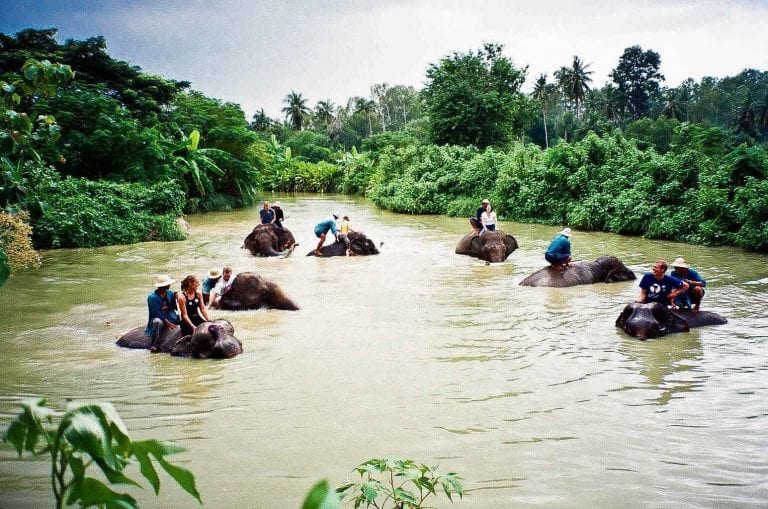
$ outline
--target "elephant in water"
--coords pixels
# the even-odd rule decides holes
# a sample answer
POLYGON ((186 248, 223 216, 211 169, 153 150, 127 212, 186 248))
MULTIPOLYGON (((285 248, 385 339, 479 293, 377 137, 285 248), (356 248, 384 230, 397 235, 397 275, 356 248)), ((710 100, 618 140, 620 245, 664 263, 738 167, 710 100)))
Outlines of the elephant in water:
POLYGON ((672 310, 656 302, 644 304, 640 303, 631 303, 627 305, 617 319, 615 325, 623 330, 629 335, 642 340, 658 337, 670 333, 687 332, 692 328, 710 325, 719 325, 727 323, 726 319, 715 313, 706 311, 672 310))
MULTIPOLYGON (((181 327, 173 329, 166 328, 159 339, 158 346, 161 352, 169 353, 175 356, 201 358, 230 358, 242 353, 242 344, 234 335, 234 327, 226 320, 216 320, 212 322, 205 322, 197 326, 192 335, 181 338, 181 327)), ((150 337, 144 334, 145 328, 144 326, 131 329, 120 337, 115 344, 119 346, 137 349, 149 349, 150 343, 150 337)))
POLYGON ((255 256, 263 256, 272 257, 289 255, 297 244, 292 233, 288 230, 284 228, 281 229, 272 224, 258 224, 245 239, 242 247, 249 250, 255 256))
MULTIPOLYGON (((373 241, 361 232, 353 231, 348 234, 350 242, 350 249, 353 255, 360 256, 377 255, 379 251, 373 241)), ((333 244, 322 246, 321 251, 323 257, 340 256, 346 256, 346 245, 341 241, 337 240, 333 244)), ((314 249, 307 254, 307 256, 315 256, 314 249)))
POLYGON ((568 287, 583 284, 589 284, 601 282, 609 283, 632 280, 636 279, 636 275, 617 258, 613 256, 603 256, 592 262, 579 262, 571 265, 561 272, 549 266, 542 269, 530 275, 519 283, 523 286, 546 287, 568 287))
POLYGON ((455 250, 455 254, 467 255, 479 258, 488 262, 503 262, 513 252, 518 248, 518 243, 514 237, 506 234, 500 230, 494 231, 487 231, 481 235, 474 233, 467 234, 459 242, 455 250))
POLYGON ((222 295, 218 305, 219 309, 232 310, 241 310, 265 308, 271 308, 285 310, 298 310, 299 308, 292 300, 288 298, 280 287, 276 284, 266 280, 252 272, 243 272, 236 276, 229 289, 222 295))

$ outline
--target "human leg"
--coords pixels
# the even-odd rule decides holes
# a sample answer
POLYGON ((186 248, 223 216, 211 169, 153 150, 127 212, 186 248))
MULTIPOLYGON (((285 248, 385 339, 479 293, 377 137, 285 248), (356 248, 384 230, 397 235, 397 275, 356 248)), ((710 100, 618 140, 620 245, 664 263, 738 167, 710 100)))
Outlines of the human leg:
POLYGON ((692 305, 692 310, 698 310, 700 306, 701 301, 706 291, 701 287, 695 287, 691 289, 686 293, 690 293, 690 301, 692 305))
POLYGON ((319 241, 315 250, 315 255, 318 256, 322 256, 322 254, 321 249, 324 243, 326 237, 326 233, 322 233, 318 234, 319 241))
POLYGON ((150 338, 150 351, 154 353, 159 351, 158 345, 160 336, 162 332, 164 325, 163 321, 158 318, 154 318, 152 322, 152 329, 150 338))

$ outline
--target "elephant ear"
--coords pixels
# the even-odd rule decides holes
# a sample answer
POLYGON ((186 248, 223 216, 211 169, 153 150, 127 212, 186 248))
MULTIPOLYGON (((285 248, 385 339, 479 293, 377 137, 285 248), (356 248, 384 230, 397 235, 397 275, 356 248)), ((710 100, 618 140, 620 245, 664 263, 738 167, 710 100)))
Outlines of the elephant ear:
POLYGON ((505 235, 505 242, 507 254, 508 255, 515 251, 519 247, 517 242, 515 238, 511 235, 506 234, 508 235, 505 235))
POLYGON ((633 309, 633 304, 627 304, 623 310, 620 314, 615 323, 615 326, 622 328, 626 322, 627 318, 632 315, 633 309))

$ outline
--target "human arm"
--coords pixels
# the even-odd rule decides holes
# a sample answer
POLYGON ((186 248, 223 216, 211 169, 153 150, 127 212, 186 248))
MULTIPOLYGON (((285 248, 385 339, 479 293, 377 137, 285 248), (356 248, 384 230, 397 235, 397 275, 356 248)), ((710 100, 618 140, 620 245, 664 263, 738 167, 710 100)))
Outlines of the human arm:
POLYGON ((199 303, 199 307, 201 315, 206 321, 210 321, 207 308, 201 292, 198 292, 197 297, 198 295, 199 303))
POLYGON ((647 289, 645 288, 641 288, 637 298, 636 298, 635 302, 640 303, 645 303, 647 296, 647 289))
MULTIPOLYGON (((165 326, 173 330, 176 326, 170 314, 170 309, 167 313, 163 311, 163 297, 162 297, 154 291, 147 299, 150 321, 155 318, 159 318, 165 326)), ((175 297, 174 299, 174 306, 175 304, 175 297)))
POLYGON ((192 322, 187 312, 187 308, 185 304, 184 299, 181 292, 176 294, 176 300, 180 314, 182 322, 186 322, 193 330, 195 326, 192 322))

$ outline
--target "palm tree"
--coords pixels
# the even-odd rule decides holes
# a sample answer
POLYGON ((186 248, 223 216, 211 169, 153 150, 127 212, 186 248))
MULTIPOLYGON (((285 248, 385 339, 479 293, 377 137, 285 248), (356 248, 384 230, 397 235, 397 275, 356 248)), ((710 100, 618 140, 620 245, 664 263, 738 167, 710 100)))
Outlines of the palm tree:
POLYGON ((295 130, 300 131, 305 120, 309 114, 310 110, 307 106, 307 99, 303 98, 301 93, 291 91, 285 98, 283 101, 286 105, 282 110, 285 114, 291 125, 295 130))
POLYGON ((334 120, 335 106, 330 99, 323 101, 318 101, 315 107, 315 117, 317 122, 327 128, 334 120))
POLYGON ((372 134, 372 117, 376 111, 376 103, 372 100, 361 97, 357 97, 355 103, 355 112, 365 114, 368 120, 369 127, 369 131, 368 135, 371 136, 372 134))
POLYGON ((554 95, 553 85, 547 83, 547 78, 546 74, 541 74, 534 84, 534 89, 531 94, 534 99, 540 102, 542 111, 545 137, 545 148, 549 148, 548 141, 548 135, 547 118, 546 116, 548 107, 554 95))
POLYGON ((583 102, 587 93, 590 89, 589 84, 592 80, 590 76, 594 72, 588 69, 591 64, 584 64, 578 56, 574 55, 572 66, 570 68, 562 67, 554 73, 559 86, 563 92, 564 96, 574 103, 576 116, 577 118, 581 116, 580 106, 583 102))
POLYGON ((683 121, 687 115, 687 104, 680 95, 682 95, 678 89, 671 89, 667 91, 664 106, 661 113, 667 118, 673 118, 679 121, 683 121))
POLYGON ((266 114, 263 108, 261 108, 253 115, 251 125, 250 123, 250 128, 255 131, 266 131, 272 126, 273 122, 266 114))

